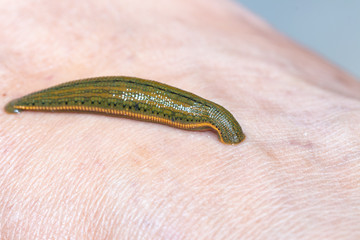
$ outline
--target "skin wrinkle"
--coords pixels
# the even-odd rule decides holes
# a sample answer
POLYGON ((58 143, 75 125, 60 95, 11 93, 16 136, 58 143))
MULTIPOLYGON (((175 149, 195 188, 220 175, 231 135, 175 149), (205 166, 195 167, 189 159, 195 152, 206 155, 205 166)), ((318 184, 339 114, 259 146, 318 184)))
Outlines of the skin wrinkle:
POLYGON ((82 114, 57 114, 29 113, 11 116, 0 110, 0 238, 11 239, 55 238, 96 239, 171 239, 353 239, 359 238, 359 154, 359 85, 354 79, 278 34, 269 26, 245 10, 229 2, 216 0, 154 1, 78 1, 47 2, 38 0, 29 2, 5 1, 3 11, 0 15, 0 72, 0 105, 4 106, 7 101, 33 91, 74 79, 103 75, 126 75, 154 79, 198 94, 228 107, 241 124, 247 136, 246 141, 237 147, 220 145, 213 133, 192 133, 153 124, 129 120, 82 114))

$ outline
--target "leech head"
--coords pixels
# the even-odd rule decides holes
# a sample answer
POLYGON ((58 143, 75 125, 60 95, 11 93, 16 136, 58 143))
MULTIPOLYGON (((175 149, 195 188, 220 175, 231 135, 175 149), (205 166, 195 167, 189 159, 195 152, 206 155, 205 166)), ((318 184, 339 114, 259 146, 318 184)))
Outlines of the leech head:
POLYGON ((5 106, 5 111, 8 113, 20 113, 21 111, 21 110, 15 107, 16 102, 17 104, 17 99, 14 99, 5 106))

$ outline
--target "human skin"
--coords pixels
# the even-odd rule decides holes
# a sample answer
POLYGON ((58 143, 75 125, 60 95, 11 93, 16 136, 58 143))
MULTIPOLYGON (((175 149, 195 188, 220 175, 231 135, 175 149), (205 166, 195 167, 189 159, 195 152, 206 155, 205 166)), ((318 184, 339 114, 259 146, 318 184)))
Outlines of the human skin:
POLYGON ((360 84, 347 74, 282 36, 256 17, 232 2, 216 0, 172 0, 142 1, 138 0, 98 1, 15 1, 5 0, 0 2, 0 104, 3 108, 8 101, 32 92, 75 79, 108 75, 126 75, 156 80, 189 91, 220 104, 231 111, 242 127, 247 137, 243 143, 234 146, 222 144, 214 132, 191 132, 156 124, 91 114, 25 112, 18 114, 0 113, 0 239, 254 239, 360 239, 360 84))

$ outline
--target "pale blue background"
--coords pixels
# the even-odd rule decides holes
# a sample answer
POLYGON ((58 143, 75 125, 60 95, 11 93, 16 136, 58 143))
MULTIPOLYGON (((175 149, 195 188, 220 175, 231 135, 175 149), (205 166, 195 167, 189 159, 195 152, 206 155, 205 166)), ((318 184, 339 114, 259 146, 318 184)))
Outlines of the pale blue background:
POLYGON ((345 70, 360 80, 360 0, 235 0, 262 18, 281 32, 303 45, 311 49, 345 70))

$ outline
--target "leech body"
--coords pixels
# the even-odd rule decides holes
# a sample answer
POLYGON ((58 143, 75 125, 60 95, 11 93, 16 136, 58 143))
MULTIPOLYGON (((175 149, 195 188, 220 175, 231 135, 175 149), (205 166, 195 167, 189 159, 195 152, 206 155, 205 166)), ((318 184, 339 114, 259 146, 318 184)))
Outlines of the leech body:
POLYGON ((236 144, 241 142, 245 137, 239 124, 230 112, 221 106, 191 93, 182 90, 168 85, 153 81, 130 77, 120 77, 101 77, 79 80, 65 83, 21 97, 10 102, 6 105, 5 110, 9 113, 17 113, 24 110, 37 111, 57 111, 96 112, 105 114, 114 115, 146 121, 155 122, 187 130, 215 130, 218 134, 221 142, 228 144, 236 144))

